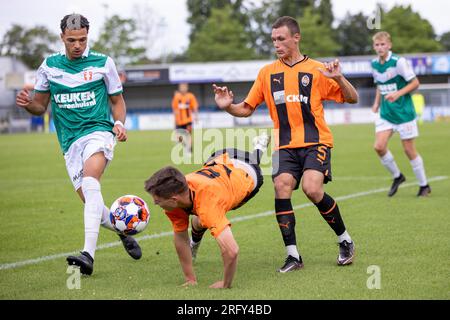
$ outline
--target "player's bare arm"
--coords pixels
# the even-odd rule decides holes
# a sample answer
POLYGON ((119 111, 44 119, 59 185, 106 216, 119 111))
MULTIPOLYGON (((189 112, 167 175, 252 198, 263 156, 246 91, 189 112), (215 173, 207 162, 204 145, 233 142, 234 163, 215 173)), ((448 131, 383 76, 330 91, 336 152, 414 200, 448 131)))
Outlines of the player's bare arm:
POLYGON ((223 280, 217 282, 211 285, 210 288, 230 288, 237 266, 237 260, 238 256, 239 248, 235 240, 231 231, 231 227, 227 226, 216 239, 221 251, 222 256, 224 265, 224 276, 223 280))
POLYGON ((394 102, 398 99, 404 95, 409 93, 415 90, 419 87, 420 83, 418 79, 416 78, 415 78, 409 82, 406 86, 399 90, 398 91, 387 94, 384 98, 390 102, 394 102))
POLYGON ((220 109, 224 110, 234 116, 239 117, 249 117, 255 111, 252 107, 243 101, 243 102, 236 104, 233 103, 234 96, 233 92, 226 87, 227 86, 220 87, 213 83, 213 88, 215 95, 215 100, 217 105, 220 109))
POLYGON ((41 115, 45 113, 47 109, 50 99, 50 93, 45 93, 35 92, 33 99, 30 97, 30 93, 28 89, 22 89, 18 94, 16 98, 16 104, 21 107, 26 109, 30 113, 34 115, 41 115))
POLYGON ((377 113, 379 109, 381 96, 379 89, 377 87, 375 97, 375 99, 372 107, 372 111, 375 113, 377 113))
POLYGON ((127 133, 124 125, 126 117, 126 107, 124 99, 122 94, 110 96, 110 100, 112 105, 112 112, 113 118, 115 122, 113 130, 116 135, 117 140, 123 142, 127 140, 127 133))
POLYGON ((192 262, 191 250, 189 244, 189 239, 188 230, 181 232, 174 232, 174 242, 175 246, 179 259, 185 279, 183 286, 193 285, 197 285, 197 282, 192 262))
POLYGON ((358 102, 358 94, 356 90, 350 82, 345 78, 341 72, 340 64, 338 59, 336 59, 332 62, 324 62, 324 69, 319 69, 319 71, 327 77, 332 79, 337 82, 341 89, 344 96, 345 102, 353 104, 358 102))

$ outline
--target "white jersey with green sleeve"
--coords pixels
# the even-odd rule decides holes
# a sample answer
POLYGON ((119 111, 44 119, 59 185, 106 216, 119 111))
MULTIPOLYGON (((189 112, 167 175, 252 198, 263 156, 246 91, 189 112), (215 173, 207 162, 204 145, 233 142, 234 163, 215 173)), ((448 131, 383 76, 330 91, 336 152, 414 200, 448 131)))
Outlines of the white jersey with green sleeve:
POLYGON ((409 93, 402 96, 394 102, 390 102, 385 99, 385 96, 390 93, 395 92, 403 88, 412 80, 417 77, 406 59, 390 52, 385 62, 381 64, 378 58, 373 60, 371 64, 372 66, 373 78, 381 94, 380 109, 380 117, 394 124, 399 124, 408 122, 414 120, 416 116, 412 99, 409 93))
POLYGON ((111 120, 111 113, 108 101, 108 96, 122 94, 123 88, 115 64, 111 58, 86 48, 81 58, 70 60, 66 57, 65 52, 56 53, 46 58, 37 71, 35 91, 40 92, 48 92, 51 96, 51 104, 53 119, 62 151, 66 153, 72 143, 82 137, 95 131, 107 131, 112 132, 113 124, 111 120))

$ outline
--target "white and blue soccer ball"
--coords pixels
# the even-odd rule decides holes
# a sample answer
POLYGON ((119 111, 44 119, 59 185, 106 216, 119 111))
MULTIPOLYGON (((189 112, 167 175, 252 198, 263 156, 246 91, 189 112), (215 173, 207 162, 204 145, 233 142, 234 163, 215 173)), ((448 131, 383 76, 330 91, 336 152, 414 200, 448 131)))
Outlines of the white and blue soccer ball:
POLYGON ((117 232, 126 235, 133 235, 143 231, 147 227, 150 216, 150 212, 146 203, 142 198, 134 195, 124 195, 115 200, 110 209, 110 221, 117 232))

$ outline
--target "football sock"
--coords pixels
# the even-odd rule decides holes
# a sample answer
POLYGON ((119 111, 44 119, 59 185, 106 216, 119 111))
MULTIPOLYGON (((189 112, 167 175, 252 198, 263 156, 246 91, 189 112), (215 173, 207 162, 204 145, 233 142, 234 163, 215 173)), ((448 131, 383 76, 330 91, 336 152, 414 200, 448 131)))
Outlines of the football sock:
POLYGON ((85 236, 85 242, 83 251, 88 252, 94 259, 100 224, 102 218, 104 203, 101 193, 101 189, 99 181, 92 177, 82 177, 82 189, 85 199, 84 214, 85 236))
POLYGON ((191 240, 193 243, 197 243, 201 241, 204 234, 207 229, 208 228, 205 228, 198 230, 193 227, 191 227, 191 240))
POLYGON ((299 255, 296 244, 295 223, 296 225, 295 215, 291 203, 291 199, 275 199, 275 205, 276 217, 283 239, 287 251, 287 255, 290 255, 298 259, 299 255))
POLYGON ((344 233, 338 236, 338 242, 341 243, 344 241, 348 241, 346 242, 350 243, 352 242, 352 240, 350 236, 346 230, 344 233))
POLYGON ((110 209, 105 206, 103 206, 103 209, 101 222, 101 226, 110 230, 117 232, 112 224, 110 220, 110 209))
POLYGON ((396 178, 400 176, 400 171, 391 152, 388 150, 386 154, 384 156, 380 157, 381 162, 386 169, 392 174, 393 178, 396 178))
POLYGON ((260 149, 255 149, 252 154, 252 158, 251 159, 256 162, 257 165, 259 165, 264 152, 260 149))
POLYGON ((423 166, 423 161, 420 155, 418 155, 415 159, 411 160, 410 161, 413 171, 418 181, 420 186, 425 186, 429 183, 427 183, 427 179, 425 173, 424 164, 423 166))
POLYGON ((342 220, 338 206, 334 199, 325 192, 322 200, 318 203, 315 204, 322 216, 329 225, 338 236, 343 234, 346 229, 343 220, 342 220))
POLYGON ((298 261, 299 259, 299 254, 297 248, 297 246, 295 245, 290 245, 286 246, 286 248, 288 257, 289 255, 297 259, 298 261))

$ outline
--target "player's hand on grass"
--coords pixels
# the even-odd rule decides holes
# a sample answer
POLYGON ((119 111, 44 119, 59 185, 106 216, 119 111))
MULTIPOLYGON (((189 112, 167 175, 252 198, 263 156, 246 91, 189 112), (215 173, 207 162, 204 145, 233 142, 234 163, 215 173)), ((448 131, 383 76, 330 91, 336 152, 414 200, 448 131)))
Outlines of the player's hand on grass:
POLYGON ((336 59, 332 62, 324 62, 323 64, 324 68, 319 68, 318 70, 324 75, 329 78, 337 78, 342 76, 339 60, 337 59, 336 59))
POLYGON ((16 98, 16 104, 21 107, 26 107, 30 105, 32 101, 29 90, 25 89, 22 89, 18 94, 16 98))
POLYGON ((227 86, 221 87, 220 87, 215 84, 212 85, 215 95, 215 99, 217 106, 221 109, 225 109, 229 107, 233 102, 234 96, 233 92, 228 90, 227 86))
POLYGON ((127 133, 125 127, 120 123, 118 123, 116 122, 113 128, 113 131, 116 135, 117 140, 121 142, 123 142, 127 140, 127 133))

